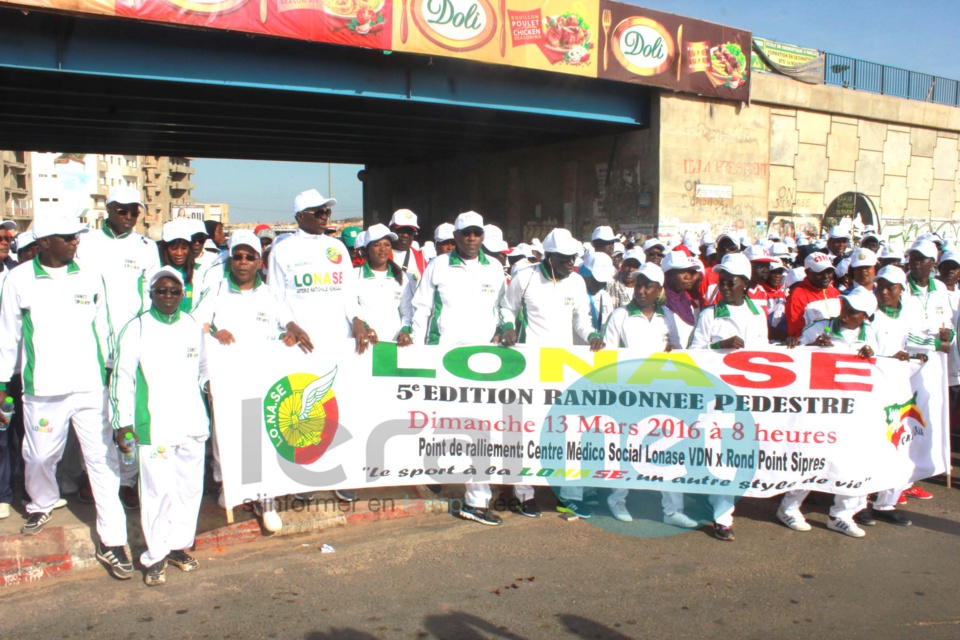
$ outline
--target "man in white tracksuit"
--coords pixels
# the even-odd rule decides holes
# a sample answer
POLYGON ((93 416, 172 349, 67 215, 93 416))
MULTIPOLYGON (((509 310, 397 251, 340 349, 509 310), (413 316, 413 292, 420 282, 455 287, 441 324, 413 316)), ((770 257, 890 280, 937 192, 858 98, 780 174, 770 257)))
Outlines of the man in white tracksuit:
POLYGON ((141 521, 147 548, 139 558, 145 568, 144 581, 149 587, 164 584, 167 560, 185 571, 195 570, 199 563, 185 551, 193 546, 203 486, 205 443, 209 435, 209 424, 202 389, 208 380, 202 328, 192 316, 179 310, 185 284, 178 271, 170 267, 161 267, 148 278, 152 308, 130 321, 119 334, 117 356, 110 389, 111 421, 118 447, 124 452, 129 451, 125 438, 128 433, 133 433, 140 467, 141 521))
MULTIPOLYGON (((501 304, 503 323, 502 345, 509 347, 519 342, 552 346, 573 346, 575 334, 595 351, 603 348, 603 340, 592 324, 589 295, 583 278, 574 271, 574 264, 583 247, 566 229, 558 228, 550 232, 543 241, 545 253, 544 261, 521 271, 512 279, 501 304)), ((566 513, 571 513, 581 518, 589 518, 592 514, 588 506, 583 503, 583 488, 576 486, 561 486, 557 510, 566 513)))
MULTIPOLYGON (((106 203, 107 217, 102 228, 83 235, 77 254, 82 263, 95 267, 102 275, 107 295, 107 306, 111 324, 115 332, 119 332, 126 323, 150 306, 146 291, 146 275, 159 268, 160 260, 156 243, 135 232, 135 225, 144 208, 138 188, 121 186, 111 190, 106 203)), ((135 509, 139 504, 136 490, 137 465, 121 465, 121 496, 126 507, 135 509)), ((107 368, 112 369, 113 363, 108 361, 107 368)))
MULTIPOLYGON (((273 340, 281 340, 289 346, 298 345, 306 352, 313 351, 309 336, 293 321, 293 315, 285 301, 273 290, 264 284, 259 274, 261 266, 261 248, 258 237, 250 230, 241 229, 233 232, 230 239, 227 275, 211 282, 209 288, 201 294, 195 310, 192 314, 201 326, 222 344, 258 345, 273 340)), ((253 509, 261 519, 267 531, 276 532, 282 528, 282 521, 273 499, 265 499, 254 504, 253 509)), ((218 428, 214 419, 213 474, 215 482, 222 482, 218 445, 216 443, 218 428)), ((227 429, 227 434, 234 425, 222 425, 219 429, 227 429)))
MULTIPOLYGON (((414 295, 410 337, 413 344, 447 345, 447 346, 490 343, 494 341, 500 318, 498 310, 505 288, 505 275, 499 262, 488 259, 482 250, 483 220, 479 213, 470 211, 459 215, 454 225, 454 237, 457 247, 450 253, 438 255, 426 268, 414 295)), ((501 525, 502 519, 487 508, 491 492, 489 484, 469 483, 466 489, 465 505, 455 514, 460 518, 491 526, 501 525)), ((532 490, 520 500, 533 498, 532 490)))
MULTIPOLYGON (((294 215, 300 229, 294 235, 273 244, 269 254, 268 285, 286 301, 297 323, 315 342, 348 339, 352 334, 358 353, 362 353, 369 344, 368 328, 358 315, 357 290, 350 253, 342 242, 325 234, 336 199, 324 197, 312 188, 297 195, 294 202, 294 215)), ((340 489, 335 492, 339 499, 352 502, 356 500, 355 490, 340 489)))
POLYGON ((107 420, 105 366, 111 355, 108 346, 110 332, 103 281, 97 270, 82 266, 74 260, 80 232, 86 228, 74 218, 38 218, 33 223, 41 253, 30 263, 10 273, 3 285, 0 321, 0 402, 6 397, 6 384, 10 381, 19 352, 23 385, 25 488, 31 499, 27 507, 28 518, 21 531, 28 536, 41 532, 60 496, 54 472, 64 450, 68 430, 72 421, 86 464, 97 512, 97 556, 117 579, 129 579, 134 571, 126 550, 126 518, 119 496, 119 461, 107 420))

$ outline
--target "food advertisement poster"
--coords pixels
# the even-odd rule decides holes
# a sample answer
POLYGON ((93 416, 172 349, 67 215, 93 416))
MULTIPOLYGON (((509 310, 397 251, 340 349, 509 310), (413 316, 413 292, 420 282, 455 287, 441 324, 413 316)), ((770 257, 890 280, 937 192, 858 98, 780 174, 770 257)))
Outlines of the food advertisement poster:
POLYGON ((78 13, 92 13, 146 21, 220 29, 342 45, 448 57, 641 84, 747 102, 751 64, 749 32, 689 18, 601 0, 0 0, 0 5, 21 5, 78 13))
POLYGON ((744 101, 749 98, 749 76, 751 68, 751 33, 716 24, 620 3, 601 2, 598 78, 641 83, 675 90, 744 101))

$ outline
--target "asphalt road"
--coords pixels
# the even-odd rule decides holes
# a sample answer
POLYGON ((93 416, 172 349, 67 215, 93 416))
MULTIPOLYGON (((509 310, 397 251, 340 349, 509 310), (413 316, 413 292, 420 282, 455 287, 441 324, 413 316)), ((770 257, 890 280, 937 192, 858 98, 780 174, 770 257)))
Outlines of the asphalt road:
POLYGON ((594 526, 592 521, 565 522, 552 512, 534 520, 506 514, 502 527, 489 528, 439 515, 341 529, 319 535, 292 536, 199 553, 201 569, 189 575, 170 567, 166 586, 148 589, 138 580, 117 583, 99 569, 6 589, 0 599, 0 638, 442 638, 955 638, 960 637, 957 587, 960 570, 960 491, 927 484, 937 498, 906 506, 915 523, 906 529, 878 523, 863 539, 851 539, 824 528, 829 498, 810 501, 812 532, 794 533, 773 520, 774 501, 744 500, 738 506, 735 543, 719 542, 702 530, 671 537, 642 538, 594 526), (335 553, 320 553, 324 543, 334 546, 335 553))

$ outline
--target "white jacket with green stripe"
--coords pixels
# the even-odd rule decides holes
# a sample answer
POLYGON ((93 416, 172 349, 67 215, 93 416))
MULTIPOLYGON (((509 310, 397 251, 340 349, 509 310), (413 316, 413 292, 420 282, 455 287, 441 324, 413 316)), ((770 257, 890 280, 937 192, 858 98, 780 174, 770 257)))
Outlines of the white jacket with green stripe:
POLYGON ((414 344, 447 345, 488 343, 492 341, 500 321, 499 306, 505 291, 505 275, 500 264, 487 258, 481 250, 475 260, 465 262, 455 251, 436 257, 426 268, 413 297, 413 314, 410 334, 414 344))
POLYGON ((76 261, 57 269, 42 266, 37 258, 12 270, 4 281, 0 301, 0 384, 4 389, 17 367, 18 353, 25 395, 54 396, 100 389, 106 384, 106 364, 112 357, 113 340, 103 280, 99 271, 76 261))
POLYGON ((109 394, 111 426, 115 429, 133 426, 140 445, 169 446, 183 443, 189 438, 203 438, 209 435, 209 419, 202 395, 202 387, 208 380, 207 367, 201 326, 191 315, 178 311, 167 317, 152 308, 130 321, 120 333, 115 369, 112 374, 109 394))

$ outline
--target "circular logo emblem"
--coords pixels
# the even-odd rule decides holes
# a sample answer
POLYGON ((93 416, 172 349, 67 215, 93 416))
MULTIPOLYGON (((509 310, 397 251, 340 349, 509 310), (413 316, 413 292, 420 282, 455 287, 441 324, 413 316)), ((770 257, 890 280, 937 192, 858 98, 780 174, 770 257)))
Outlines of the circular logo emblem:
POLYGON ((299 464, 308 465, 318 460, 330 445, 338 425, 338 405, 332 388, 337 369, 319 377, 309 373, 291 374, 274 383, 265 395, 263 407, 265 428, 272 445, 284 459, 299 464))
POLYGON ((488 43, 496 35, 498 24, 497 13, 490 0, 411 0, 411 13, 414 23, 420 32, 431 42, 438 46, 451 51, 459 52, 477 49, 488 43))
POLYGON ((39 422, 39 425, 44 427, 48 425, 49 423, 47 419, 45 418, 41 418, 39 422))
POLYGON ((614 56, 627 71, 642 76, 656 76, 668 70, 676 57, 676 45, 669 32, 660 23, 647 18, 633 17, 624 20, 616 27, 612 35, 614 56))
POLYGON ((329 247, 326 252, 326 256, 329 261, 334 264, 340 264, 342 260, 342 255, 340 251, 335 247, 329 247))

